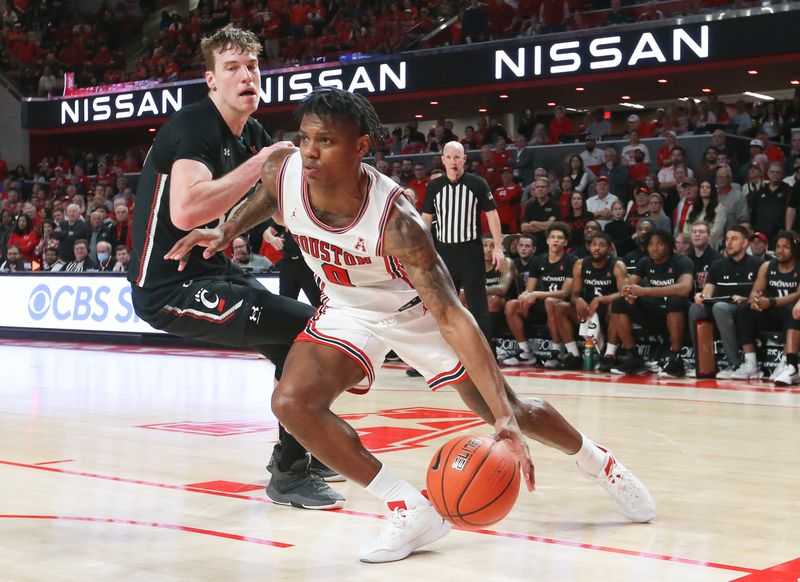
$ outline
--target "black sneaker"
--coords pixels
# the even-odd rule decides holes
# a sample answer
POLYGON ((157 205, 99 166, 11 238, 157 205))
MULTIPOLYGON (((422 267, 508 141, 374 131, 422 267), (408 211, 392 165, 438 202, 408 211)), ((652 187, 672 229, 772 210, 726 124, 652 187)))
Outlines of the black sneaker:
POLYGON ((686 371, 684 363, 681 357, 676 354, 672 354, 667 361, 659 374, 659 376, 674 378, 682 378, 686 377, 686 371))
POLYGON ((298 508, 322 510, 342 508, 345 500, 343 496, 329 487, 319 474, 310 469, 311 458, 308 454, 294 462, 288 471, 281 471, 278 466, 278 459, 280 455, 280 445, 276 445, 273 453, 273 457, 267 467, 272 476, 266 490, 267 497, 276 504, 293 506, 298 508))
POLYGON ((582 359, 578 356, 567 353, 565 357, 562 362, 562 369, 567 370, 582 370, 582 359))
POLYGON ((414 368, 410 368, 405 371, 407 376, 412 377, 422 377, 422 374, 415 369, 414 368))
POLYGON ((619 359, 614 355, 605 355, 599 363, 598 370, 604 372, 611 372, 612 368, 618 368, 620 363, 619 359))
POLYGON ((323 463, 315 457, 311 456, 310 470, 318 474, 326 483, 337 482, 344 482, 345 478, 340 474, 323 463))
POLYGON ((637 353, 631 352, 622 359, 618 367, 612 368, 611 372, 615 374, 626 375, 639 375, 647 371, 647 367, 643 359, 637 353))

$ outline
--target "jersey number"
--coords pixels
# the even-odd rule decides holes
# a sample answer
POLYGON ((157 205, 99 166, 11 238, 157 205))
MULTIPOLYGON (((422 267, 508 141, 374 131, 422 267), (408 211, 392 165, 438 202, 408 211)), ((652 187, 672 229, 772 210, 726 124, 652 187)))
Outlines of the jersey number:
POLYGON ((322 263, 322 269, 327 279, 331 282, 335 284, 347 286, 354 286, 346 269, 329 263, 322 263))

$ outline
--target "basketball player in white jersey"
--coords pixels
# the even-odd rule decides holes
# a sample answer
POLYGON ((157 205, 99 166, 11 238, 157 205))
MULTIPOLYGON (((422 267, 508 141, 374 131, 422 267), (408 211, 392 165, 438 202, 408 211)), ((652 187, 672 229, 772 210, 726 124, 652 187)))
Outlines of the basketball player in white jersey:
POLYGON ((321 282, 324 303, 290 350, 283 376, 273 394, 272 407, 281 424, 318 458, 386 502, 392 512, 384 531, 361 549, 358 557, 365 562, 394 562, 447 534, 450 529, 417 488, 399 477, 365 449, 352 428, 330 410, 332 401, 365 378, 370 385, 386 353, 392 349, 407 363, 420 371, 433 390, 451 384, 470 408, 495 427, 497 438, 510 441, 530 490, 533 486, 533 468, 523 434, 573 456, 581 472, 601 482, 623 515, 636 522, 647 522, 655 517, 655 505, 645 486, 609 452, 578 432, 544 399, 518 397, 505 381, 476 322, 461 305, 444 264, 435 251, 429 229, 395 183, 361 162, 382 128, 374 110, 365 98, 338 89, 324 88, 313 91, 298 108, 300 149, 277 150, 265 163, 258 192, 231 219, 218 228, 194 230, 172 248, 165 258, 182 260, 195 245, 205 246, 206 259, 225 248, 235 236, 275 214, 297 238, 305 259, 321 282))

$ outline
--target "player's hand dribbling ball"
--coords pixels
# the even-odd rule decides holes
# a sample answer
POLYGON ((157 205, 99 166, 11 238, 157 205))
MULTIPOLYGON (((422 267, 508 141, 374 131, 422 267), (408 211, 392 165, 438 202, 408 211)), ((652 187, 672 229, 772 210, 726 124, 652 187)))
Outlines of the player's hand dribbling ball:
POLYGON ((429 499, 436 510, 443 518, 457 526, 469 529, 478 529, 497 523, 509 513, 517 499, 521 481, 519 464, 507 443, 488 436, 468 436, 454 438, 441 447, 433 457, 427 472, 427 488, 429 499))

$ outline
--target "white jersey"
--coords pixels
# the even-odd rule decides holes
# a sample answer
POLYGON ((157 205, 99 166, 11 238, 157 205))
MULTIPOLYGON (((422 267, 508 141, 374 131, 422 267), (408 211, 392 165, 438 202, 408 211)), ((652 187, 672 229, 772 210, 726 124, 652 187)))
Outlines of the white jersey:
POLYGON ((400 261, 383 253, 383 240, 385 228, 395 202, 403 190, 393 181, 365 163, 360 166, 368 178, 368 189, 360 210, 349 226, 333 228, 325 225, 313 214, 300 154, 296 152, 286 158, 277 177, 277 198, 286 228, 294 235, 306 261, 318 280, 323 296, 323 303, 327 309, 346 310, 354 317, 376 321, 413 307, 420 303, 417 293, 408 279, 400 261))

